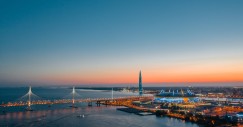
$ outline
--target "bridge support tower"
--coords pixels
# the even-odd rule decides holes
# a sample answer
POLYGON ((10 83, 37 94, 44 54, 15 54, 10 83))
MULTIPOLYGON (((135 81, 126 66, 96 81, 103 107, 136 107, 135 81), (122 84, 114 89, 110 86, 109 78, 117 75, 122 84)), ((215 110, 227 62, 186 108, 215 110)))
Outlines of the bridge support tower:
POLYGON ((29 86, 28 97, 28 106, 26 108, 27 111, 33 111, 31 107, 31 95, 32 93, 31 86, 29 86))

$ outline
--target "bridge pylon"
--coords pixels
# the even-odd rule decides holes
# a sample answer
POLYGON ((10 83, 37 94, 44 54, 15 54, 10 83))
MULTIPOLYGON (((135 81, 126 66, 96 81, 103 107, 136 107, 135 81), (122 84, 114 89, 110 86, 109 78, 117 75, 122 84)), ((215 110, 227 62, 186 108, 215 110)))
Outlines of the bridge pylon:
POLYGON ((73 87, 71 95, 72 93, 72 106, 70 107, 77 108, 75 105, 75 95, 76 93, 74 85, 73 87))
POLYGON ((114 93, 113 92, 113 87, 112 90, 112 96, 111 97, 113 102, 113 97, 114 99, 113 95, 114 93))
POLYGON ((28 96, 28 104, 26 108, 27 111, 32 111, 31 104, 31 95, 32 93, 31 86, 29 86, 29 90, 27 94, 28 96))

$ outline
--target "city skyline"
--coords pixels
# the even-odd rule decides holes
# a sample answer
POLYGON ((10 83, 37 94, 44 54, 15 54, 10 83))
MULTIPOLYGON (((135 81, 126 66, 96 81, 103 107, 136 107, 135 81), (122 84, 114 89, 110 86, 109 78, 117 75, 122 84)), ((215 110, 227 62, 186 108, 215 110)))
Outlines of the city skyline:
POLYGON ((225 0, 219 1, 195 1, 191 0, 185 1, 111 1, 107 0, 103 1, 68 1, 63 0, 59 1, 0 1, 0 85, 13 84, 111 84, 125 84, 138 83, 138 72, 142 69, 143 77, 143 84, 171 82, 243 82, 243 14, 243 1, 238 0, 232 1, 225 0))

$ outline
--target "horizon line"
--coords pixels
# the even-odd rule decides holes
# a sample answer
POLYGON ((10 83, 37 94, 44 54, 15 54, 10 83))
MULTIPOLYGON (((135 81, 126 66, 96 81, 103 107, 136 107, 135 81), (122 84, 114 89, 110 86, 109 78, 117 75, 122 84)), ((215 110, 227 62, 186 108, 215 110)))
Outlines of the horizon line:
MULTIPOLYGON (((119 86, 117 85, 126 86, 138 86, 138 83, 62 83, 64 84, 60 83, 0 83, 0 87, 23 87, 31 85, 31 86, 40 87, 47 87, 45 86, 55 87, 59 86, 61 87, 68 86, 66 87, 73 86, 81 86, 92 87, 113 86, 119 86)), ((232 82, 146 82, 142 84, 145 86, 150 86, 150 87, 154 86, 158 86, 162 85, 166 87, 169 86, 179 86, 183 87, 190 86, 215 86, 216 83, 218 87, 219 86, 243 86, 243 81, 236 81, 232 82), (221 83, 223 84, 220 84, 221 83)))

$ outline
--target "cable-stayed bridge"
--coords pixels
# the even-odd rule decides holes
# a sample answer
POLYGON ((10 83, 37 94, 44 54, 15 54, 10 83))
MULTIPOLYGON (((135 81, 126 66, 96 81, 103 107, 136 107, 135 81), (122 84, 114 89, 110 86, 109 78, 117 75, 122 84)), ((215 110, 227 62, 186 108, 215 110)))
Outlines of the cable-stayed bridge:
POLYGON ((29 88, 29 91, 24 95, 15 101, 6 103, 0 105, 2 107, 12 107, 23 106, 27 106, 26 109, 27 110, 32 110, 31 105, 44 105, 63 104, 72 104, 71 108, 72 107, 76 107, 75 104, 76 103, 88 103, 88 106, 92 106, 93 101, 94 102, 99 106, 102 104, 112 104, 117 105, 122 104, 123 101, 127 101, 146 100, 151 100, 155 97, 146 95, 140 96, 134 96, 118 97, 114 98, 113 95, 113 88, 112 91, 111 98, 80 98, 81 96, 76 92, 75 87, 73 87, 72 92, 65 97, 69 99, 58 99, 52 100, 44 99, 40 97, 32 92, 31 85, 29 88))

